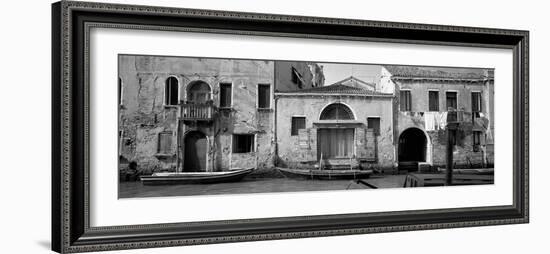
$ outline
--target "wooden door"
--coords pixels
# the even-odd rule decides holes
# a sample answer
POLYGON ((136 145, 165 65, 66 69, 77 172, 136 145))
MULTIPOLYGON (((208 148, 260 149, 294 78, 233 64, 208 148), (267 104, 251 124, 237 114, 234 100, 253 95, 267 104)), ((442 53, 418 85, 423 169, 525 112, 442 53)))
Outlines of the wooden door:
POLYGON ((354 132, 354 128, 338 128, 330 129, 318 129, 318 157, 320 158, 322 153, 323 159, 336 159, 349 158, 353 156, 354 132))
POLYGON ((202 171, 206 171, 207 147, 207 140, 205 135, 200 132, 195 131, 187 134, 185 138, 185 146, 184 167, 184 171, 191 172, 202 171))

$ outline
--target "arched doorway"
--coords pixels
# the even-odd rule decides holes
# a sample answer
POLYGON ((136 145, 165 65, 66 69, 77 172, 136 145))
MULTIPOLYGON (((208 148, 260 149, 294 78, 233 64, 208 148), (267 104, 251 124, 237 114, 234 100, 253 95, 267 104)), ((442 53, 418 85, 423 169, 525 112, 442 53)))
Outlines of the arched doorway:
POLYGON ((417 128, 409 128, 402 132, 399 137, 398 156, 400 170, 401 169, 417 170, 418 162, 425 162, 427 157, 426 153, 427 149, 428 141, 424 132, 417 128))
POLYGON ((210 95, 211 91, 210 87, 206 82, 202 81, 198 80, 200 81, 195 81, 191 83, 188 87, 187 92, 187 100, 190 102, 197 104, 203 104, 210 100, 210 95))
POLYGON ((183 171, 191 172, 202 171, 206 171, 207 149, 207 139, 205 135, 201 132, 197 131, 191 131, 185 135, 184 142, 185 146, 184 165, 183 171))

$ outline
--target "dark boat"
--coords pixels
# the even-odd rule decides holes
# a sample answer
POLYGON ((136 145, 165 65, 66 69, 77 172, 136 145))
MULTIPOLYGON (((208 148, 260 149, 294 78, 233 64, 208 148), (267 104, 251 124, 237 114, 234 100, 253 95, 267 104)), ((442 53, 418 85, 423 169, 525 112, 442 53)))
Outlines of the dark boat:
POLYGON ((144 185, 157 185, 180 184, 208 184, 219 183, 236 182, 241 180, 247 175, 254 170, 250 168, 248 169, 239 169, 230 171, 216 172, 170 172, 154 173, 151 175, 141 176, 141 180, 144 185))
POLYGON ((296 177, 310 179, 330 180, 345 179, 362 179, 367 178, 374 172, 371 170, 346 169, 344 170, 330 170, 308 169, 296 169, 282 168, 278 168, 283 174, 292 177, 296 177))

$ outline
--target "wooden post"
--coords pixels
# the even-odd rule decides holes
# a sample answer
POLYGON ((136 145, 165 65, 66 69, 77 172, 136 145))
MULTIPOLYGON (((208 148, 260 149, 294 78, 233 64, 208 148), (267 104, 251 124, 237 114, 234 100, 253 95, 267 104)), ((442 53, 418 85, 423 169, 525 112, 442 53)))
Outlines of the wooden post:
POLYGON ((448 123, 446 130, 447 130, 447 136, 446 157, 446 185, 452 185, 453 171, 453 147, 455 143, 456 130, 457 128, 456 123, 448 123))

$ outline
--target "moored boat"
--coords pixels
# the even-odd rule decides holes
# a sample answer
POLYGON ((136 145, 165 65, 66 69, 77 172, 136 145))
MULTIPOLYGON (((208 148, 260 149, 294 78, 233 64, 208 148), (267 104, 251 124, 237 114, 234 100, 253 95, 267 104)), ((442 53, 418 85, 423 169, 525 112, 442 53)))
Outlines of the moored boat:
POLYGON ((180 184, 210 184, 217 183, 236 182, 241 180, 247 175, 253 171, 252 167, 247 169, 238 169, 230 171, 216 172, 167 172, 153 173, 152 175, 142 176, 141 175, 140 179, 144 185, 157 185, 180 184))
POLYGON ((347 169, 343 170, 330 170, 308 169, 300 169, 280 168, 276 168, 279 170, 285 175, 292 177, 296 177, 310 179, 330 180, 345 179, 362 179, 367 178, 374 172, 371 170, 347 169))

